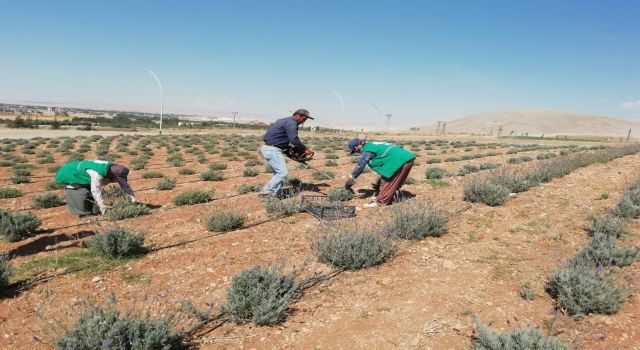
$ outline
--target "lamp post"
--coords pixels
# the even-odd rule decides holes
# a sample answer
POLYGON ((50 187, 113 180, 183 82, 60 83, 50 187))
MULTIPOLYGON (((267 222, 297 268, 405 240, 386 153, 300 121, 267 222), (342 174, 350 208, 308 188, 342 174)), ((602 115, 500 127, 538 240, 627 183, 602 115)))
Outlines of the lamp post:
POLYGON ((341 107, 340 127, 340 134, 342 133, 343 129, 344 108, 344 105, 343 100, 341 96, 338 92, 334 90, 333 93, 338 97, 341 107))
POLYGON ((163 95, 163 89, 160 81, 156 74, 154 73, 150 70, 145 68, 144 70, 151 74, 156 81, 160 89, 160 116, 159 133, 161 136, 162 132, 163 111, 163 102, 164 104, 163 95))

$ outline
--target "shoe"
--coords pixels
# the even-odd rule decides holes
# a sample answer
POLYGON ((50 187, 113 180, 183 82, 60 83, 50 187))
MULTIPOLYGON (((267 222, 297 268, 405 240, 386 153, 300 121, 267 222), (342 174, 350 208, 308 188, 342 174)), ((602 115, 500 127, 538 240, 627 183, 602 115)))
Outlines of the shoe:
POLYGON ((374 208, 379 206, 379 204, 378 203, 374 201, 375 202, 373 202, 363 205, 363 208, 374 208))

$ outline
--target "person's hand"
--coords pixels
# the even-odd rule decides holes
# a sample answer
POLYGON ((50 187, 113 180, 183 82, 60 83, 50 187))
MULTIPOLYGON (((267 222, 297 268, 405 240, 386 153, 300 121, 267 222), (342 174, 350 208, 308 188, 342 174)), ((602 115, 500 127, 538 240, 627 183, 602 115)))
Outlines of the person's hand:
POLYGON ((307 147, 306 149, 305 147, 304 153, 305 155, 309 155, 314 154, 313 150, 312 149, 307 147))
POLYGON ((350 188, 355 184, 356 180, 352 175, 351 175, 350 174, 345 183, 345 187, 348 188, 350 188))

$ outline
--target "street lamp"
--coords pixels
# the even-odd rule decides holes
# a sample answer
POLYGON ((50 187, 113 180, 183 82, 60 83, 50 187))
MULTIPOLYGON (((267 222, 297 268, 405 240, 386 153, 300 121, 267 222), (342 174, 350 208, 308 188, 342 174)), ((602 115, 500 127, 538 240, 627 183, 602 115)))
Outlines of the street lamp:
POLYGON ((150 70, 145 68, 144 70, 151 74, 156 81, 160 89, 160 117, 159 132, 160 136, 162 134, 162 130, 163 110, 163 101, 164 103, 163 96, 163 89, 160 81, 156 74, 154 73, 150 70))

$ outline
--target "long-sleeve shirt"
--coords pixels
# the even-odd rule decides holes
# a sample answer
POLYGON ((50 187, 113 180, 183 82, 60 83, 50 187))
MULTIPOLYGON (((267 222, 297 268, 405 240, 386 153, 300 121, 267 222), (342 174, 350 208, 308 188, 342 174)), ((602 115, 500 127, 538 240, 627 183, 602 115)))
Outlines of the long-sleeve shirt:
POLYGON ((361 153, 357 160, 356 166, 352 172, 351 176, 355 179, 356 178, 363 172, 365 168, 369 161, 375 157, 375 154, 371 152, 365 152, 361 153))
MULTIPOLYGON (((101 191, 102 186, 104 186, 112 182, 110 178, 101 176, 99 173, 91 169, 87 169, 86 172, 90 176, 91 180, 90 186, 90 190, 95 202, 99 207, 101 212, 104 214, 106 209, 102 196, 101 191)), ((123 189, 127 194, 131 198, 135 198, 131 187, 124 186, 123 189)))
POLYGON ((300 140, 298 136, 298 123, 291 117, 279 119, 268 128, 263 139, 265 144, 277 147, 283 149, 287 148, 290 144, 298 150, 304 150, 306 147, 300 140))

